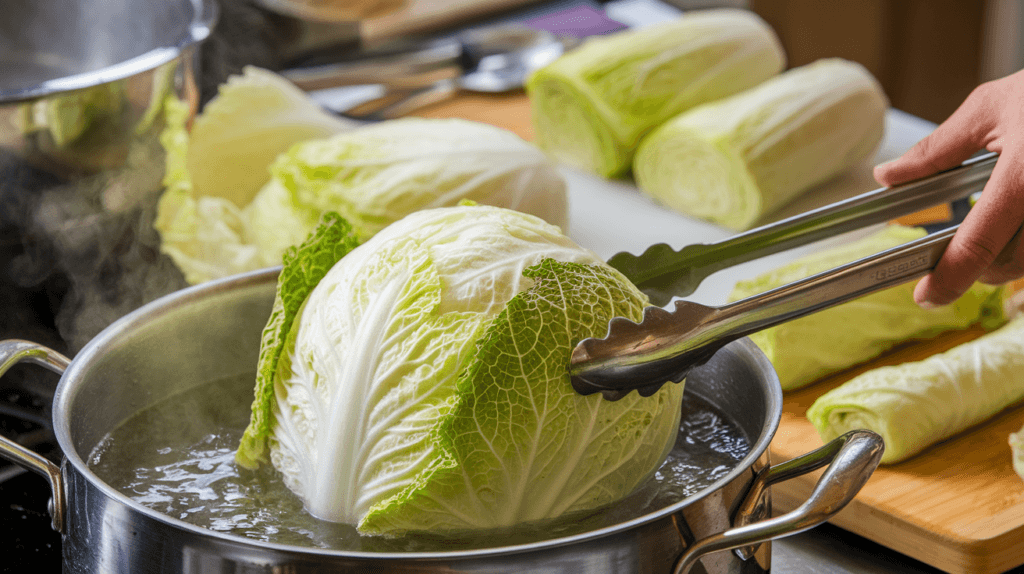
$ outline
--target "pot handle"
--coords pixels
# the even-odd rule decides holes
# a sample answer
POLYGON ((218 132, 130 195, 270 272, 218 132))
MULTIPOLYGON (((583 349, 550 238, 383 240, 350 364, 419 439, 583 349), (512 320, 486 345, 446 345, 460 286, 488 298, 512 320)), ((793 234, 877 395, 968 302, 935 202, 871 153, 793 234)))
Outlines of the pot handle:
MULTIPOLYGON (((52 496, 47 506, 52 518, 51 526, 55 531, 63 533, 64 517, 66 508, 65 491, 60 468, 49 460, 0 434, 0 456, 27 469, 36 472, 49 480, 52 496)), ((0 340, 0 378, 15 364, 22 362, 34 363, 62 375, 71 362, 63 355, 47 347, 23 340, 0 340)))
POLYGON ((809 498, 796 509, 784 515, 750 524, 743 524, 725 531, 694 542, 680 557, 675 565, 674 574, 687 574, 700 558, 709 553, 752 545, 799 533, 824 523, 848 504, 862 488, 879 463, 884 449, 883 439, 877 434, 868 430, 853 430, 835 439, 819 449, 783 463, 766 468, 756 476, 736 515, 741 517, 750 515, 749 510, 758 504, 768 486, 814 471, 828 464, 827 468, 816 484, 809 498))

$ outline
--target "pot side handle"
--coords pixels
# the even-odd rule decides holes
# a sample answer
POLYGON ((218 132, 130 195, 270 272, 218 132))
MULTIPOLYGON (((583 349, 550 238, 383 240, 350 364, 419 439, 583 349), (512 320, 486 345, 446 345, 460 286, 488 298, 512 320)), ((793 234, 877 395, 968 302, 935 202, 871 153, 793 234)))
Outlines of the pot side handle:
POLYGON ((879 463, 884 449, 883 439, 877 434, 868 430, 853 430, 835 439, 819 449, 783 463, 765 468, 755 479, 737 514, 742 517, 750 514, 746 510, 755 506, 769 485, 815 471, 828 463, 828 467, 819 479, 808 499, 796 509, 781 516, 749 524, 743 524, 725 531, 694 542, 680 557, 675 565, 674 574, 687 574, 700 558, 709 553, 748 546, 799 533, 824 523, 848 504, 865 484, 879 463))
MULTIPOLYGON (((63 533, 66 505, 64 484, 59 467, 47 459, 0 434, 0 456, 27 469, 36 472, 49 480, 52 496, 47 506, 52 518, 51 526, 55 531, 63 533)), ((36 364, 62 375, 71 362, 63 355, 47 347, 23 340, 0 340, 0 378, 12 367, 19 362, 27 362, 36 364)))

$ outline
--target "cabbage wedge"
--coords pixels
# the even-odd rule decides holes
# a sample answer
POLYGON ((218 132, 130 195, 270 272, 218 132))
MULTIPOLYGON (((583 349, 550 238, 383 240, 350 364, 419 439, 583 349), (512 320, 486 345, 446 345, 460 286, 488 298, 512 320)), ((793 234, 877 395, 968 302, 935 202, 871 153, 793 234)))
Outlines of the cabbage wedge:
POLYGON ((1019 316, 997 330, 923 361, 879 368, 863 373, 817 399, 807 411, 807 416, 826 442, 852 429, 870 429, 882 436, 885 443, 882 463, 891 464, 905 460, 934 444, 984 421, 1006 408, 1024 399, 1024 316, 1019 316))
POLYGON ((870 158, 882 140, 888 101, 880 85, 862 65, 841 59, 824 59, 783 73, 745 92, 689 110, 664 123, 642 141, 634 159, 633 171, 639 189, 678 212, 738 230, 750 228, 760 219, 813 187, 870 158))
POLYGON ((324 520, 354 524, 363 534, 396 535, 411 531, 453 532, 502 527, 551 518, 608 504, 630 493, 656 470, 670 451, 678 431, 682 385, 669 385, 648 399, 634 393, 617 402, 576 394, 565 371, 575 342, 604 332, 613 315, 639 319, 648 299, 617 272, 540 219, 511 210, 484 206, 464 206, 419 211, 388 227, 357 248, 352 227, 340 218, 330 217, 299 249, 288 250, 273 313, 263 336, 251 422, 236 453, 237 463, 250 468, 270 461, 312 514, 324 520))
MULTIPOLYGON (((796 389, 831 374, 871 359, 907 340, 931 338, 943 332, 967 327, 979 322, 987 328, 997 327, 1005 321, 1002 288, 978 283, 954 303, 934 310, 921 309, 913 300, 914 283, 910 282, 750 335, 751 339, 764 351, 776 370, 784 390, 796 389)), ((891 225, 863 239, 807 256, 751 280, 738 282, 729 298, 734 301, 758 294, 925 236, 925 229, 891 225)))
POLYGON ((562 162, 609 178, 628 173, 634 152, 641 139, 649 130, 687 109, 745 90, 780 72, 784 67, 785 54, 772 28, 750 11, 733 9, 695 11, 670 22, 588 39, 584 44, 531 75, 526 84, 530 102, 537 144, 562 162))

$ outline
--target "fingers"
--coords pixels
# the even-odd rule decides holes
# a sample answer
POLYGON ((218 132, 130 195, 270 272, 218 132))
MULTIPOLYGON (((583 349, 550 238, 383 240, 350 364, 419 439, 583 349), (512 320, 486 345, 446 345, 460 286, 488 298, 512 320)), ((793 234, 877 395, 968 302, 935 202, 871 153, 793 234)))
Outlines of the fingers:
MULTIPOLYGON (((953 302, 969 289, 974 282, 980 279, 991 280, 1014 274, 1024 266, 1020 252, 1019 229, 1024 218, 1024 160, 1007 156, 998 161, 980 199, 965 219, 933 272, 920 281, 915 289, 914 300, 923 306, 939 306, 953 302)), ((1012 276, 999 282, 1017 277, 1012 276)))
POLYGON ((993 284, 1003 284, 1024 277, 1024 226, 1022 226, 996 259, 992 266, 985 270, 979 278, 982 282, 993 284))
POLYGON ((873 176, 881 185, 890 186, 924 177, 957 166, 990 143, 994 126, 998 119, 1000 98, 992 96, 993 87, 984 83, 977 88, 950 117, 898 159, 875 167, 873 176))

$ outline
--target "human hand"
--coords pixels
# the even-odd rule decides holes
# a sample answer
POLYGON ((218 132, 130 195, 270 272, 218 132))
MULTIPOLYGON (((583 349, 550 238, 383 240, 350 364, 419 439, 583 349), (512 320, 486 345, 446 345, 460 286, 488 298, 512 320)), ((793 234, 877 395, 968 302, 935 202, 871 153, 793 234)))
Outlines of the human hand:
POLYGON ((889 186, 921 178, 939 171, 955 167, 983 148, 1001 154, 980 198, 961 225, 935 269, 918 283, 914 292, 915 302, 924 307, 940 306, 956 301, 976 280, 991 284, 1004 283, 1024 276, 1024 242, 1022 228, 1024 221, 1024 70, 1007 77, 979 85, 951 116, 900 158, 875 167, 874 176, 880 184, 889 186))

